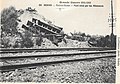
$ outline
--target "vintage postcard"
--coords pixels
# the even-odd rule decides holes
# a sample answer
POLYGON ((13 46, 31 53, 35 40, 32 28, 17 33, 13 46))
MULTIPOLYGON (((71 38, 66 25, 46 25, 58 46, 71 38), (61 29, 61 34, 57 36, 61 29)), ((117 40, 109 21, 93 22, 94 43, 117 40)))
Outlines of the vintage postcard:
POLYGON ((1 22, 0 26, 0 83, 59 83, 97 83, 120 84, 120 72, 119 74, 120 66, 120 31, 119 33, 120 25, 118 22, 120 21, 119 12, 118 6, 119 0, 0 0, 0 13, 1 17, 0 18, 1 22))

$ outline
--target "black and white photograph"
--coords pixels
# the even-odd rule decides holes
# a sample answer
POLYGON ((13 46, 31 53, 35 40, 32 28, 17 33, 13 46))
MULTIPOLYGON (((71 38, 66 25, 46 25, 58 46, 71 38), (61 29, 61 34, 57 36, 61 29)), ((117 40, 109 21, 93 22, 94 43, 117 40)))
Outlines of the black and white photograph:
POLYGON ((97 83, 120 84, 118 83, 120 76, 119 72, 120 68, 120 37, 118 34, 118 26, 120 27, 117 23, 118 22, 117 11, 117 0, 0 0, 1 5, 0 12, 1 17, 0 18, 1 22, 0 27, 1 25, 0 32, 0 83, 77 83, 81 84, 86 83, 97 83))

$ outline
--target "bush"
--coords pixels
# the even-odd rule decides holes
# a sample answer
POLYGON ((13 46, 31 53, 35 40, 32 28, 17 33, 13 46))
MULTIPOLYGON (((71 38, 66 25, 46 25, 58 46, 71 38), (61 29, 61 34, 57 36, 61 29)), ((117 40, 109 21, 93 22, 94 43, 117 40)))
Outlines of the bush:
POLYGON ((23 47, 29 48, 34 46, 34 44, 32 40, 32 33, 30 33, 30 32, 26 30, 24 33, 23 37, 22 46, 23 47))
POLYGON ((89 43, 89 41, 93 42, 96 41, 98 43, 94 46, 99 47, 116 47, 116 36, 114 34, 111 38, 111 36, 107 35, 104 37, 99 37, 101 38, 97 40, 94 38, 89 38, 91 39, 87 42, 89 43), (111 39, 112 37, 112 42, 111 43, 111 39))
POLYGON ((24 47, 29 48, 34 46, 34 44, 30 38, 27 38, 23 41, 24 47))
POLYGON ((41 44, 43 40, 41 36, 37 37, 36 41, 36 45, 41 46, 41 44))
POLYGON ((9 45, 10 39, 8 38, 1 38, 1 47, 6 48, 10 47, 10 43, 9 45))

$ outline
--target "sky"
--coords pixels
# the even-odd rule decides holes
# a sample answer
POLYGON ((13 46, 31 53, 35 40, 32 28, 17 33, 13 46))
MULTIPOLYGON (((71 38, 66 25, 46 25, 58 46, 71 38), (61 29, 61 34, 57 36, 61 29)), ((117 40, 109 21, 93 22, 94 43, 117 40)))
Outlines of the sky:
MULTIPOLYGON (((13 6, 17 9, 25 9, 29 7, 35 8, 38 12, 39 14, 44 16, 46 18, 51 21, 56 25, 62 27, 63 27, 64 32, 67 33, 76 31, 77 32, 83 32, 87 34, 96 35, 110 35, 111 31, 111 27, 109 27, 110 22, 108 22, 109 15, 110 11, 110 0, 1 0, 2 4, 1 7, 1 11, 4 8, 11 6, 13 6), (104 7, 91 7, 93 8, 87 7, 62 7, 65 8, 60 10, 59 7, 53 6, 51 7, 39 6, 39 4, 50 4, 54 5, 56 4, 60 4, 59 1, 69 1, 67 2, 74 1, 76 2, 87 1, 92 3, 89 5, 95 5, 97 4, 104 5, 104 7)), ((115 29, 114 27, 114 33, 116 33, 115 29)), ((115 3, 114 1, 114 5, 115 7, 115 3)), ((114 9, 114 13, 115 15, 115 11, 114 9)))

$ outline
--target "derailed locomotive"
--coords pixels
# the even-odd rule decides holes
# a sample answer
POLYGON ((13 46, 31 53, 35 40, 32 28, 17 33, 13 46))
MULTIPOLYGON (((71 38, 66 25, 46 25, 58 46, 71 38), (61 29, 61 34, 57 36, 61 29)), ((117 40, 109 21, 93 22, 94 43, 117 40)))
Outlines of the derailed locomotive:
POLYGON ((27 30, 31 32, 36 36, 43 37, 49 39, 51 41, 53 42, 51 43, 55 43, 53 44, 58 45, 58 43, 62 41, 64 39, 65 35, 63 31, 63 28, 53 25, 54 24, 51 25, 47 23, 46 23, 34 18, 32 18, 32 21, 29 21, 29 19, 26 25, 24 24, 22 25, 22 29, 23 27, 26 31, 27 30))

